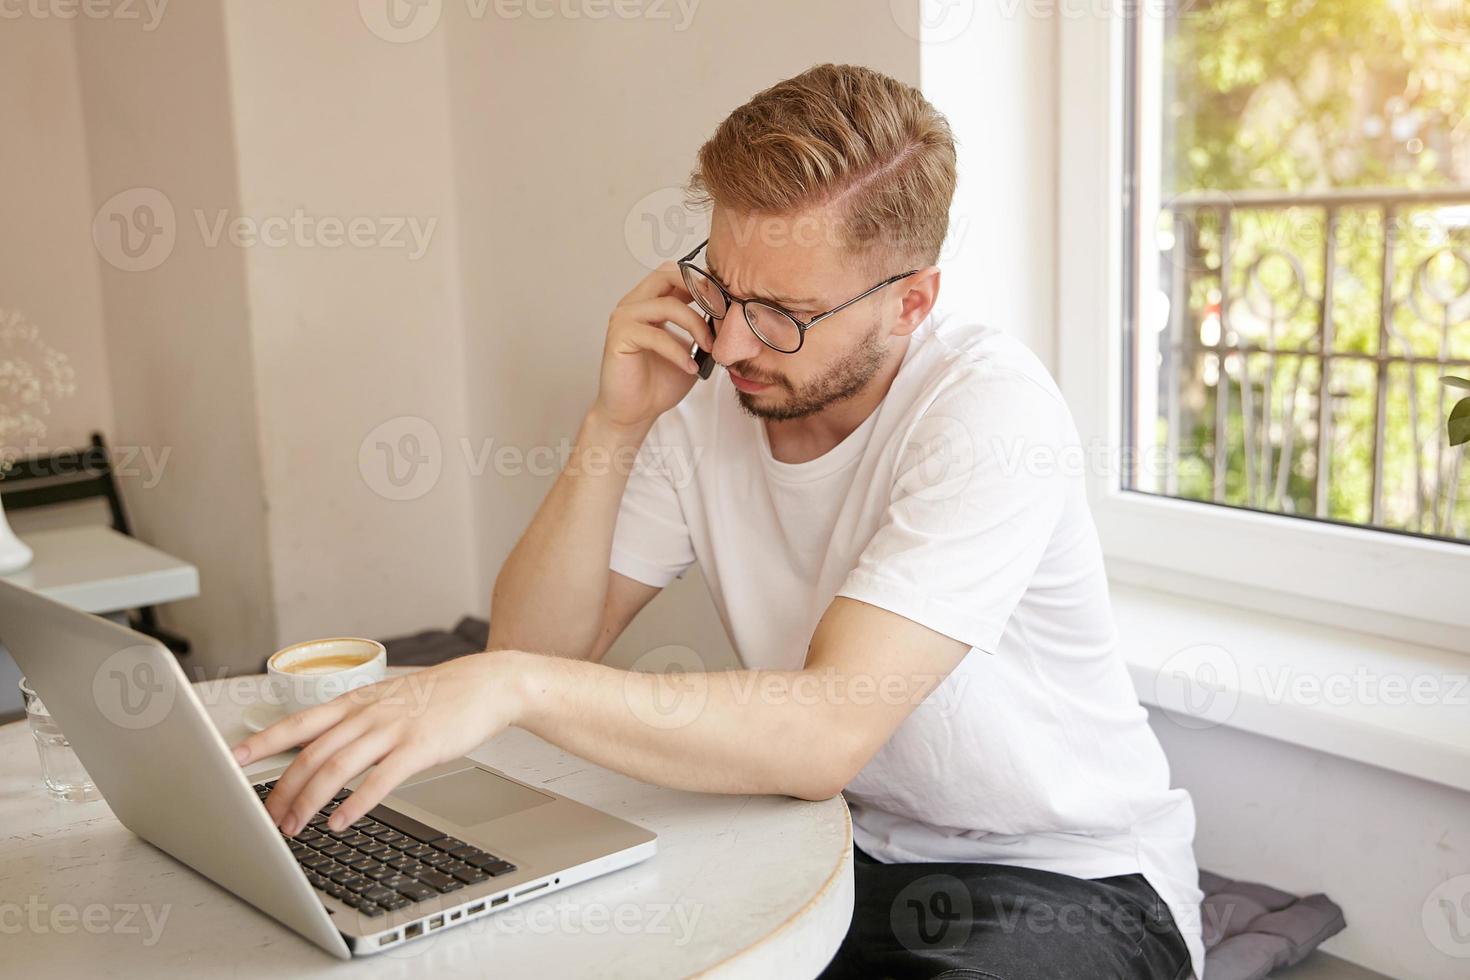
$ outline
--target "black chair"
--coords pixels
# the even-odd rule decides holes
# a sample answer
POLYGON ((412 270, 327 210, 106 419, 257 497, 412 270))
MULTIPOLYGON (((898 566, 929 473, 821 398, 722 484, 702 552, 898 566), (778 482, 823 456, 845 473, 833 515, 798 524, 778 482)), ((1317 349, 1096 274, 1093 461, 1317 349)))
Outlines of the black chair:
MULTIPOLYGON (((7 512, 101 497, 108 502, 112 529, 129 537, 133 535, 123 507, 110 454, 101 433, 92 433, 90 447, 83 450, 62 450, 49 455, 27 457, 16 460, 9 469, 0 472, 0 498, 7 512)), ((130 615, 133 628, 160 641, 177 656, 187 655, 192 647, 188 640, 164 629, 158 624, 156 611, 149 605, 133 611, 130 615)))

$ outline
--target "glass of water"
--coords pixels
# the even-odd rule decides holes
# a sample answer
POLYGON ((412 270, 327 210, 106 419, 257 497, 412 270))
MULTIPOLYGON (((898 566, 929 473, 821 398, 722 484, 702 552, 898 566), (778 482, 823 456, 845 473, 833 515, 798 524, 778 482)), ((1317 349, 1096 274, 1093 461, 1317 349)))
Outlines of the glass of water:
POLYGON ((23 696, 28 721, 37 746, 44 782, 50 795, 59 800, 71 802, 84 802, 100 799, 100 794, 61 730, 26 679, 22 678, 19 685, 23 696))

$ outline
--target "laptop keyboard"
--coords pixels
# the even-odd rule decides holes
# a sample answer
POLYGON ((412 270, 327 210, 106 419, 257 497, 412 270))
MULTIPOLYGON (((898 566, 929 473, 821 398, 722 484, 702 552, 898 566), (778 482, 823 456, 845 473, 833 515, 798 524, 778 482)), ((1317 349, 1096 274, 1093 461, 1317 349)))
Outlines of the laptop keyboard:
MULTIPOLYGON (((372 917, 517 870, 515 865, 458 839, 446 835, 414 819, 380 804, 341 832, 326 829, 327 818, 351 793, 343 789, 313 817, 295 838, 284 838, 314 888, 372 917)), ((254 785, 263 803, 276 781, 254 785)))

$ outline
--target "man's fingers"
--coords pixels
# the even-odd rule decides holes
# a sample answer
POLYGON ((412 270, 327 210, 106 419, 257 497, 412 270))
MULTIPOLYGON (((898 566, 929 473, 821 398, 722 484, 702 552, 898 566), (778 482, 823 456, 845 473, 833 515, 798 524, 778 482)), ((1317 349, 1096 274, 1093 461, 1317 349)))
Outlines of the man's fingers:
POLYGON ((617 338, 615 350, 622 354, 636 354, 646 350, 665 358, 682 370, 692 374, 697 369, 691 356, 687 341, 681 340, 662 328, 634 325, 638 329, 629 329, 617 338))
POLYGON ((676 264, 672 261, 664 263, 644 278, 620 300, 619 306, 662 296, 679 296, 684 303, 692 302, 693 298, 689 293, 676 264))
POLYGON ((334 725, 345 715, 350 706, 346 701, 336 700, 289 716, 238 743, 232 750, 237 761, 242 766, 256 760, 268 757, 308 741, 334 725))
MULTIPOLYGON (((325 758, 290 804, 289 810, 281 828, 289 837, 300 831, 311 817, 351 780, 392 750, 398 736, 390 730, 378 730, 354 738, 325 758)), ((347 822, 339 822, 336 827, 346 826, 347 822)))
POLYGON ((368 729, 368 722, 361 713, 347 717, 309 742, 277 780, 266 800, 267 809, 277 823, 281 824, 295 803, 300 792, 328 759, 368 729))
POLYGON ((669 321, 699 342, 707 350, 713 346, 714 336, 703 314, 696 311, 687 304, 672 297, 660 297, 629 306, 626 311, 645 323, 657 326, 669 321))
POLYGON ((400 745, 383 758, 352 794, 338 808, 329 819, 328 826, 335 830, 348 826, 381 802, 394 789, 409 777, 435 763, 420 758, 416 752, 408 746, 400 745))

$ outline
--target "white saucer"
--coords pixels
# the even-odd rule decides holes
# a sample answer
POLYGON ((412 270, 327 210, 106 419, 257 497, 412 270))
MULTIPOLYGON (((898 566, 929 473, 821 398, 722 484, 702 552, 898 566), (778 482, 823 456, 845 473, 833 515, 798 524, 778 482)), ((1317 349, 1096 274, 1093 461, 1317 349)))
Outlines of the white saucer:
POLYGON ((264 703, 258 703, 247 708, 243 713, 242 719, 246 727, 257 733, 281 720, 287 716, 287 712, 283 706, 264 703))

